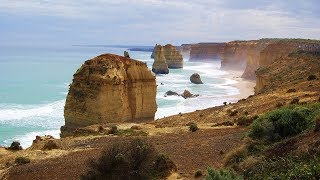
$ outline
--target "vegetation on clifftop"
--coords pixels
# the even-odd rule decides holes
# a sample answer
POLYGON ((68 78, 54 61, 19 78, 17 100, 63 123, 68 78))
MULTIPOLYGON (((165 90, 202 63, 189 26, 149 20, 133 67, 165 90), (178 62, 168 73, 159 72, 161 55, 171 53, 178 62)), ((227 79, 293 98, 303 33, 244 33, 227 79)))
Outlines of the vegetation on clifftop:
MULTIPOLYGON (((280 108, 265 114, 254 121, 247 134, 246 144, 228 153, 225 157, 225 166, 231 168, 246 179, 320 179, 320 138, 316 123, 318 123, 320 115, 320 102, 308 105, 292 105, 280 108), (307 139, 311 139, 310 143, 307 139)), ((209 175, 213 171, 209 169, 208 171, 209 175)))

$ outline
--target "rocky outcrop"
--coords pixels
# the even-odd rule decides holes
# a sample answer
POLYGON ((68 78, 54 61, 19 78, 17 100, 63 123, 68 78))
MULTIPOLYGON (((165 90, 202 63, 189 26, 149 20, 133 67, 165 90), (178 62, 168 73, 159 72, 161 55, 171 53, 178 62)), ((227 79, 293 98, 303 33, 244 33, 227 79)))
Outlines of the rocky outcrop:
POLYGON ((166 44, 168 45, 163 46, 164 51, 164 55, 167 63, 168 64, 168 68, 176 69, 177 68, 183 68, 183 59, 182 55, 176 48, 176 47, 170 44, 166 44))
POLYGON ((77 128, 97 124, 117 122, 133 122, 145 120, 153 120, 157 109, 156 100, 156 84, 155 77, 148 69, 145 63, 135 60, 112 54, 103 54, 85 62, 76 72, 73 77, 66 100, 64 111, 65 125, 61 128, 62 136, 77 128))
POLYGON ((130 56, 128 52, 126 51, 124 51, 124 57, 130 58, 130 56))
POLYGON ((181 95, 184 99, 196 97, 200 96, 197 94, 193 94, 189 91, 188 90, 184 90, 184 91, 181 95))
POLYGON ((195 73, 190 76, 190 81, 195 84, 203 84, 203 83, 199 74, 197 73, 195 73))
POLYGON ((169 72, 169 71, 165 56, 164 55, 164 49, 161 45, 157 45, 154 49, 154 62, 152 66, 152 71, 156 74, 168 74, 169 72))
POLYGON ((170 90, 165 93, 164 97, 171 96, 179 96, 181 95, 176 92, 170 90))
POLYGON ((224 49, 225 43, 200 43, 196 44, 192 44, 190 48, 190 61, 205 61, 220 60, 221 58, 222 53, 224 49))

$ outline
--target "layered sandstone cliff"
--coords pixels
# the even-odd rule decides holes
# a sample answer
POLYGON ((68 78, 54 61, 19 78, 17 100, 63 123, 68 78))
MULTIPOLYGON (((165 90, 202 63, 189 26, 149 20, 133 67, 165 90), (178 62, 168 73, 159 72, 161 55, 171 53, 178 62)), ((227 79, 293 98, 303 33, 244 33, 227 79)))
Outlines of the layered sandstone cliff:
POLYGON ((228 42, 225 46, 222 55, 221 68, 227 70, 244 70, 246 66, 247 62, 247 58, 250 51, 253 54, 253 52, 257 41, 231 41, 233 42, 228 42))
POLYGON ((100 124, 114 122, 131 122, 145 120, 153 120, 157 109, 156 100, 156 84, 155 77, 148 69, 145 63, 121 56, 110 54, 103 54, 85 62, 76 72, 73 77, 73 81, 70 86, 66 101, 64 112, 65 124, 61 129, 62 133, 63 134, 76 128, 96 124, 100 124))
POLYGON ((196 44, 192 44, 190 48, 190 61, 204 61, 217 60, 221 59, 221 55, 224 49, 225 43, 200 43, 196 44))
POLYGON ((183 59, 182 55, 176 48, 176 47, 170 44, 166 44, 168 45, 163 46, 164 55, 169 68, 175 69, 176 68, 183 68, 183 59))
POLYGON ((259 62, 261 51, 266 48, 269 44, 276 42, 277 40, 270 39, 266 39, 264 40, 252 41, 252 42, 248 44, 251 44, 248 49, 247 55, 245 59, 245 65, 246 63, 245 69, 241 77, 247 79, 253 80, 256 79, 255 71, 259 68, 260 65, 259 62))
POLYGON ((152 71, 156 74, 168 74, 169 72, 168 65, 166 61, 166 59, 164 55, 164 49, 161 45, 157 45, 154 49, 154 62, 152 66, 152 71))

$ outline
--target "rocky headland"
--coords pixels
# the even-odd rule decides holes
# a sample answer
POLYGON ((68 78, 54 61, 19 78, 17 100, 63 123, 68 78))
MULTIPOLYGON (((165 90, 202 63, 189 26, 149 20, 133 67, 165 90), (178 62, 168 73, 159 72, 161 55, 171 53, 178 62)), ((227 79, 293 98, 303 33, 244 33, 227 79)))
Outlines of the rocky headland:
POLYGON ((192 44, 190 48, 190 61, 208 61, 217 60, 221 59, 221 56, 225 46, 225 43, 200 43, 196 44, 192 44))

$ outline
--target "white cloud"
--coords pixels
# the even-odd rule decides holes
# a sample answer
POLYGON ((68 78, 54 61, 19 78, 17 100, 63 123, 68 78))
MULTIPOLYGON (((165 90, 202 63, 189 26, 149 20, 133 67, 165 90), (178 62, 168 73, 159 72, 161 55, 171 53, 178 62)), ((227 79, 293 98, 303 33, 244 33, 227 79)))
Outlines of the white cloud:
POLYGON ((0 1, 0 13, 9 13, 26 16, 35 17, 39 16, 44 17, 54 17, 66 22, 66 27, 55 28, 70 33, 75 33, 74 28, 81 33, 81 37, 88 37, 92 38, 94 33, 101 41, 101 37, 106 36, 104 40, 110 42, 135 44, 137 40, 143 43, 157 43, 172 42, 170 43, 209 41, 226 41, 236 39, 255 39, 263 37, 287 37, 320 38, 320 25, 317 18, 311 12, 318 13, 312 5, 313 0, 297 1, 293 4, 284 0, 276 1, 263 0, 247 3, 228 0, 224 1, 214 0, 152 0, 67 0, 27 0, 23 1, 17 0, 0 1), (71 21, 79 24, 75 27, 67 23, 71 21))

